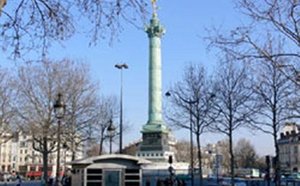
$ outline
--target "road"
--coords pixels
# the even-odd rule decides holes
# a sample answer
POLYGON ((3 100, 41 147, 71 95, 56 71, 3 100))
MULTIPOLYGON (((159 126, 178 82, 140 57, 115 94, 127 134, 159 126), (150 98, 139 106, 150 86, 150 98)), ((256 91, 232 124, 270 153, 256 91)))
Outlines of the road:
MULTIPOLYGON (((22 186, 41 186, 41 181, 23 181, 22 184, 22 186)), ((16 186, 17 182, 5 182, 7 183, 3 182, 0 182, 0 186, 16 186)))

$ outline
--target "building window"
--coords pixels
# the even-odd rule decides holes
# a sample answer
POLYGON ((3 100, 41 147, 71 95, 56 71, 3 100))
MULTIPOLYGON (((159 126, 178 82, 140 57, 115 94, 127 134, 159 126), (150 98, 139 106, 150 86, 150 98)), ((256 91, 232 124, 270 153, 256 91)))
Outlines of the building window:
POLYGON ((294 146, 294 154, 298 154, 298 146, 296 146, 298 145, 294 146))
POLYGON ((21 148, 26 146, 26 144, 23 140, 22 142, 21 140, 20 145, 21 148))

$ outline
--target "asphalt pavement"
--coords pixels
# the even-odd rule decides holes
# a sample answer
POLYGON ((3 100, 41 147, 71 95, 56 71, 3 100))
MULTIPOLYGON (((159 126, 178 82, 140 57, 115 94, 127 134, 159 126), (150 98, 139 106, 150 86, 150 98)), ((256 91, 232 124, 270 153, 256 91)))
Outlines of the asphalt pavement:
MULTIPOLYGON (((41 186, 41 181, 22 181, 22 186, 41 186)), ((0 182, 0 186, 16 186, 17 184, 17 182, 0 182)))

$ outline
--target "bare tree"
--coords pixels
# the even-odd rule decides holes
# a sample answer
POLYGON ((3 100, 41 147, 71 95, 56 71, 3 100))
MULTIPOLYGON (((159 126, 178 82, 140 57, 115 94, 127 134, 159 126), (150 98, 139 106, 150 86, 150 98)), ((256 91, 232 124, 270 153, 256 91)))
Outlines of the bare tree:
POLYGON ((248 18, 250 23, 241 23, 241 26, 232 29, 228 32, 214 28, 209 30, 209 34, 208 38, 210 42, 210 46, 216 47, 237 58, 238 59, 254 59, 258 60, 263 59, 270 61, 277 60, 280 58, 287 59, 291 63, 298 63, 300 56, 299 48, 300 44, 300 28, 299 19, 300 21, 299 8, 300 4, 299 1, 289 0, 263 0, 258 2, 254 0, 236 0, 237 8, 248 18), (267 44, 268 46, 271 39, 273 46, 281 46, 282 50, 268 50, 267 44))
MULTIPOLYGON (((95 125, 93 125, 93 139, 99 142, 99 149, 98 153, 99 155, 103 154, 103 146, 105 141, 109 139, 109 137, 107 134, 107 130, 110 124, 110 122, 117 128, 116 124, 114 123, 114 119, 117 113, 115 112, 119 109, 117 109, 116 98, 112 96, 108 97, 102 96, 98 102, 98 105, 96 111, 95 109, 96 117, 95 125)), ((111 137, 114 138, 119 135, 117 131, 116 130, 114 136, 111 137)))
POLYGON ((3 134, 4 136, 8 133, 12 132, 15 127, 13 121, 15 114, 13 107, 14 99, 13 99, 15 92, 13 88, 12 81, 12 75, 10 75, 8 70, 6 69, 0 69, 0 138, 1 138, 3 134))
MULTIPOLYGON (((185 162, 189 163, 190 157, 191 159, 190 150, 190 145, 191 145, 189 141, 187 140, 180 140, 176 143, 175 147, 177 150, 176 156, 176 160, 180 162, 185 162)), ((195 152, 194 155, 196 155, 195 152)))
POLYGON ((68 149, 72 152, 72 160, 75 160, 76 153, 83 149, 81 148, 84 143, 92 137, 93 126, 97 121, 97 117, 95 113, 98 107, 97 103, 98 97, 98 87, 96 83, 92 82, 89 76, 89 70, 85 64, 76 64, 69 60, 65 60, 61 62, 56 66, 63 66, 63 70, 59 70, 55 80, 60 89, 59 90, 64 96, 67 107, 66 108, 64 131, 62 132, 64 143, 68 149))
POLYGON ((213 126, 212 124, 212 129, 219 132, 224 134, 228 137, 229 143, 230 164, 231 182, 232 186, 234 183, 233 181, 234 177, 234 164, 233 141, 233 132, 242 127, 246 127, 247 124, 252 121, 252 118, 255 112, 253 103, 252 98, 252 92, 250 88, 251 84, 250 81, 250 77, 246 67, 241 64, 237 63, 227 55, 224 62, 220 66, 216 75, 214 84, 216 91, 216 95, 214 103, 215 113, 218 113, 215 117, 215 122, 213 126))
POLYGON ((15 128, 15 123, 14 118, 16 114, 13 108, 14 98, 15 91, 14 90, 12 84, 12 77, 9 73, 8 69, 4 69, 0 68, 0 140, 0 157, 1 155, 1 144, 6 142, 14 137, 12 132, 15 132, 16 126, 15 128))
POLYGON ((90 142, 88 146, 90 147, 87 149, 87 155, 86 153, 87 157, 90 157, 99 155, 99 145, 96 143, 92 142, 91 144, 90 142))
MULTIPOLYGON (((144 19, 148 2, 144 0, 129 0, 131 1, 121 0, 104 1, 86 0, 63 1, 57 0, 37 0, 5 1, 2 0, 1 3, 6 3, 6 6, 0 9, 2 11, 0 23, 1 37, 0 41, 3 50, 10 50, 12 47, 12 52, 15 57, 21 57, 22 50, 33 50, 45 54, 49 45, 54 41, 61 41, 66 40, 76 33, 81 32, 85 32, 91 39, 91 43, 95 43, 100 39, 111 38, 118 34, 122 29, 123 22, 134 24, 138 21, 144 19)), ((22 58, 26 52, 22 52, 22 58)))
POLYGON ((255 127, 264 132, 271 135, 273 139, 275 151, 275 169, 277 181, 277 184, 280 184, 279 149, 277 140, 279 132, 281 128, 288 119, 290 119, 290 115, 291 103, 293 103, 296 97, 295 90, 295 85, 282 71, 278 65, 285 63, 282 58, 278 57, 273 59, 272 61, 266 60, 262 60, 257 66, 260 70, 256 72, 256 79, 255 86, 253 86, 256 98, 255 99, 258 104, 259 111, 258 116, 255 127))
POLYGON ((294 57, 298 59, 300 58, 299 48, 300 44, 299 20, 300 16, 297 12, 300 5, 298 1, 288 0, 287 1, 281 0, 264 0, 259 2, 252 0, 236 0, 237 6, 246 17, 252 21, 250 24, 241 26, 234 28, 227 34, 216 29, 210 30, 213 35, 209 37, 212 44, 233 55, 239 58, 268 58, 269 60, 275 57, 294 57), (290 46, 281 51, 266 51, 264 45, 266 42, 266 38, 271 38, 279 44, 282 40, 290 46))
POLYGON ((18 112, 22 125, 20 126, 24 133, 31 134, 32 136, 33 149, 41 153, 43 158, 43 171, 44 179, 47 180, 48 176, 47 172, 48 166, 48 156, 55 151, 55 137, 56 131, 55 122, 53 114, 53 100, 55 99, 55 95, 58 90, 53 81, 55 78, 56 73, 45 63, 43 67, 33 66, 27 65, 29 66, 20 67, 16 80, 16 85, 18 89, 18 104, 16 109, 18 112))
POLYGON ((182 80, 177 82, 170 91, 171 97, 172 110, 169 112, 168 117, 172 125, 181 128, 191 130, 193 134, 195 134, 197 142, 197 158, 199 162, 199 166, 200 184, 203 185, 202 178, 202 167, 201 142, 200 138, 203 133, 206 132, 208 127, 213 121, 210 117, 209 113, 212 108, 211 102, 214 96, 209 90, 209 81, 207 80, 207 76, 203 67, 199 65, 190 65, 186 67, 182 80), (190 122, 192 122, 192 129, 190 126, 190 122))
POLYGON ((288 48, 292 51, 274 51, 270 57, 291 56, 297 57, 299 60, 300 56, 299 50, 300 42, 300 35, 299 28, 300 30, 299 19, 300 19, 299 10, 300 5, 299 1, 291 0, 264 0, 258 3, 257 1, 251 0, 238 0, 237 3, 238 6, 243 12, 246 15, 258 24, 258 23, 262 25, 267 26, 275 32, 274 35, 279 35, 287 41, 288 43, 294 46, 288 48))
POLYGON ((85 138, 85 131, 91 126, 85 122, 90 122, 90 107, 94 108, 89 96, 93 96, 93 88, 91 83, 85 85, 80 83, 80 77, 84 77, 87 73, 81 65, 76 65, 68 61, 60 61, 58 62, 45 62, 38 64, 27 64, 20 67, 15 82, 18 92, 17 103, 17 110, 21 123, 20 127, 24 132, 29 133, 32 137, 33 148, 42 154, 43 158, 43 165, 44 179, 47 180, 48 156, 57 150, 57 123, 53 111, 53 104, 58 92, 61 92, 64 96, 67 107, 67 113, 62 122, 63 133, 59 134, 63 136, 62 140, 70 139, 71 137, 75 137, 70 141, 75 141, 77 144, 77 137, 85 138), (77 131, 74 134, 70 128, 77 131), (71 105, 73 104, 77 104, 77 106, 71 105), (76 98, 81 98, 77 100, 76 98))
POLYGON ((264 0, 259 2, 252 0, 237 0, 237 7, 251 20, 251 24, 240 26, 231 30, 230 33, 213 29, 209 38, 211 42, 210 44, 233 56, 237 59, 247 59, 247 62, 252 61, 262 62, 257 68, 264 68, 257 73, 263 72, 258 79, 263 82, 263 87, 260 83, 256 86, 256 92, 260 94, 261 109, 260 114, 263 118, 258 121, 262 125, 256 125, 260 128, 273 136, 276 158, 275 156, 276 185, 280 185, 280 169, 278 161, 278 156, 277 135, 283 122, 287 119, 287 110, 291 108, 288 96, 292 97, 293 93, 289 94, 293 85, 289 82, 294 79, 295 73, 298 75, 297 69, 292 66, 298 63, 300 56, 299 50, 300 42, 299 21, 300 15, 298 10, 300 5, 298 1, 289 0, 285 1, 281 0, 264 0), (292 73, 283 74, 282 72, 286 72, 283 66, 294 69, 292 73))
POLYGON ((141 142, 141 140, 137 140, 139 141, 135 141, 131 143, 124 147, 124 149, 122 149, 122 153, 125 154, 133 156, 136 156, 136 154, 138 150, 138 148, 141 142))
POLYGON ((250 142, 250 141, 244 138, 241 138, 236 144, 234 148, 234 152, 236 159, 236 164, 238 168, 253 168, 254 164, 255 165, 258 158, 258 156, 254 147, 250 142))
MULTIPOLYGON (((260 160, 253 145, 252 145, 247 139, 243 138, 239 140, 233 145, 233 149, 235 157, 235 168, 256 168, 254 167, 260 168, 261 166, 260 160)), ((222 156, 222 166, 224 167, 225 171, 230 173, 230 166, 231 168, 230 161, 229 144, 229 140, 226 139, 221 141, 217 142, 216 146, 218 147, 218 151, 222 156)), ((262 163, 264 166, 264 161, 262 163)))

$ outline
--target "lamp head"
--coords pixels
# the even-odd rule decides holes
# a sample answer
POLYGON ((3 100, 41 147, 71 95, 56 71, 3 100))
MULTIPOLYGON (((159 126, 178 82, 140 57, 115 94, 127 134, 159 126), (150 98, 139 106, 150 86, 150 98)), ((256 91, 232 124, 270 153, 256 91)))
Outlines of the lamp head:
POLYGON ((63 94, 59 93, 57 94, 57 98, 53 106, 54 108, 55 117, 58 119, 62 119, 65 113, 65 107, 66 107, 62 99, 62 95, 63 94))
POLYGON ((121 64, 116 64, 115 67, 116 68, 120 69, 125 68, 123 69, 128 69, 128 65, 125 63, 121 64))
POLYGON ((112 137, 116 129, 114 125, 113 124, 112 119, 109 120, 109 125, 107 129, 108 132, 112 137))

